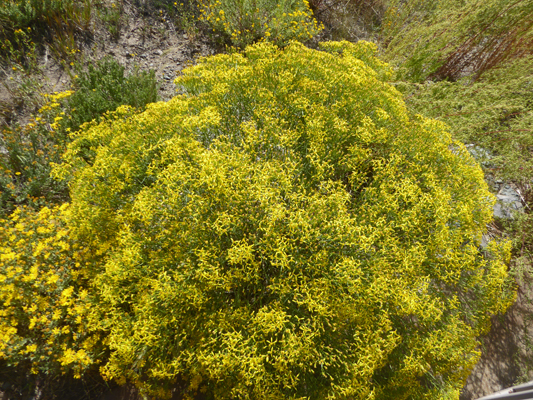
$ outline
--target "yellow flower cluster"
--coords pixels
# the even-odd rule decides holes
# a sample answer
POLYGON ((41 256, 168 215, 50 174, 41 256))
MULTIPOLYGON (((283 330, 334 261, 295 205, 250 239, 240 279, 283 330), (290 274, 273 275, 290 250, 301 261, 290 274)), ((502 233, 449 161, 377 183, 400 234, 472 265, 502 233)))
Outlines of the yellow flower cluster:
POLYGON ((95 361, 91 355, 93 342, 91 334, 87 332, 86 319, 89 310, 87 290, 83 288, 84 275, 80 273, 84 257, 84 249, 68 237, 68 230, 64 225, 63 220, 67 205, 51 209, 44 207, 39 213, 21 207, 11 214, 8 220, 0 220, 0 358, 8 361, 11 366, 16 368, 18 364, 30 365, 33 372, 56 373, 71 370, 78 376, 95 361))
POLYGON ((44 94, 44 96, 47 100, 47 103, 41 107, 38 111, 39 115, 60 106, 60 102, 64 99, 70 97, 75 91, 67 90, 62 92, 55 92, 52 94, 44 94))

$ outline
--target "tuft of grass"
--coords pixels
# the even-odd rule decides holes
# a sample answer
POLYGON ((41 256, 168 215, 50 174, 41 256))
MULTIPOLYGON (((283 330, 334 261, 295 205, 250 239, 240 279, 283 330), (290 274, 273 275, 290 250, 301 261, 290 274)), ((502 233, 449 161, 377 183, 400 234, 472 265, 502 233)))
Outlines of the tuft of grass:
POLYGON ((98 15, 99 19, 103 22, 110 34, 113 40, 118 40, 124 19, 124 12, 123 5, 122 1, 112 1, 109 6, 102 6, 98 11, 98 15))

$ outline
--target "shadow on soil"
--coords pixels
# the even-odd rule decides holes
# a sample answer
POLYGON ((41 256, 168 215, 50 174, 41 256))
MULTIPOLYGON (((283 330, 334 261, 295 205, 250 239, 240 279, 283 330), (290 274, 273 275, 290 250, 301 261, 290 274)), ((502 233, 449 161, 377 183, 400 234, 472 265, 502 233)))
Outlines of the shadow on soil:
POLYGON ((533 365, 533 349, 531 339, 533 335, 533 322, 531 318, 533 307, 531 294, 519 289, 517 301, 504 315, 494 316, 492 323, 492 327, 488 335, 482 339, 481 349, 482 357, 467 380, 466 384, 460 396, 460 400, 474 400, 511 386, 533 379, 533 372, 529 366, 533 365))

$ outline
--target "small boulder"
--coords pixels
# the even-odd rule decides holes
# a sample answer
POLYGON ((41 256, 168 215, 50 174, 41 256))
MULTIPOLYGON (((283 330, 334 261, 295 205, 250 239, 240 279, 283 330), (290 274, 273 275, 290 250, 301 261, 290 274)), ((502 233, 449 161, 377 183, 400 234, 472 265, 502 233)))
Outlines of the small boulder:
POLYGON ((522 198, 518 192, 508 184, 504 184, 497 194, 497 201, 494 207, 494 217, 505 219, 513 219, 513 212, 523 210, 522 198))

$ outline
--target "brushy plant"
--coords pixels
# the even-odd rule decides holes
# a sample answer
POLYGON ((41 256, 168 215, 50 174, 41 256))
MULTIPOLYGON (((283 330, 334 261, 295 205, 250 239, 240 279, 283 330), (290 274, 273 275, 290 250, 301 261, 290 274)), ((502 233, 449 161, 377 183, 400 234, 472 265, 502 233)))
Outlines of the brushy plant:
MULTIPOLYGON (((506 227, 506 233, 515 243, 517 262, 525 262, 524 256, 530 254, 531 233, 530 229, 531 177, 533 173, 533 164, 531 158, 533 116, 533 57, 528 56, 503 63, 487 72, 473 83, 468 76, 456 82, 429 82, 421 84, 398 83, 397 87, 405 92, 408 106, 413 110, 427 116, 441 120, 448 124, 457 139, 481 147, 490 158, 478 159, 484 166, 484 172, 494 178, 515 183, 523 198, 525 214, 506 227)), ((528 255, 527 263, 532 262, 528 255)))
MULTIPOLYGON (((487 177, 497 191, 496 180, 512 183, 522 199, 522 213, 516 213, 511 220, 499 220, 493 227, 496 232, 508 238, 513 244, 510 272, 520 286, 521 302, 533 303, 531 282, 533 259, 533 240, 531 228, 533 224, 533 189, 531 183, 533 168, 531 161, 533 113, 532 83, 533 79, 533 19, 533 3, 521 0, 513 1, 498 0, 483 2, 476 1, 456 2, 427 2, 415 1, 399 2, 388 10, 386 22, 383 26, 384 54, 398 66, 397 85, 405 94, 410 109, 449 124, 454 137, 466 143, 472 144, 487 177)), ((521 308, 521 318, 529 328, 515 333, 527 346, 511 357, 520 357, 522 372, 526 375, 533 367, 522 352, 532 353, 531 339, 527 333, 533 319, 528 306, 521 308)))
MULTIPOLYGON (((455 137, 466 143, 475 144, 477 148, 484 149, 478 155, 486 175, 491 177, 492 181, 499 180, 512 182, 522 199, 523 213, 515 214, 512 220, 498 222, 499 228, 513 244, 511 272, 520 286, 523 295, 522 300, 533 304, 531 280, 533 260, 533 189, 531 179, 533 168, 531 153, 533 142, 533 57, 528 56, 504 62, 488 71, 473 83, 469 76, 455 82, 442 81, 419 84, 399 83, 397 87, 405 92, 408 106, 415 111, 443 121, 449 125, 455 137)), ((528 344, 528 353, 532 350, 531 339, 527 333, 516 332, 517 335, 524 335, 522 341, 528 344)), ((525 311, 522 315, 523 321, 531 327, 532 317, 530 312, 525 311)), ((524 371, 530 371, 533 367, 521 356, 520 364, 524 371)))
POLYGON ((199 30, 198 22, 200 14, 198 8, 198 3, 193 0, 188 0, 174 1, 170 0, 165 3, 163 0, 160 7, 164 8, 176 27, 176 28, 185 32, 190 36, 194 37, 198 34, 199 30))
POLYGON ((67 186, 50 178, 50 162, 58 163, 72 132, 76 131, 82 124, 102 118, 107 111, 113 110, 121 105, 126 104, 141 110, 149 103, 158 101, 158 85, 153 71, 147 72, 135 71, 127 76, 124 68, 116 60, 105 58, 93 64, 89 64, 88 68, 74 77, 74 91, 70 90, 45 96, 46 102, 24 127, 16 124, 3 128, 0 138, 0 147, 5 150, 0 155, 0 215, 9 213, 19 204, 31 205, 37 209, 47 204, 60 203, 68 199, 67 186))
MULTIPOLYGON (((191 40, 195 39, 202 27, 199 21, 200 14, 197 0, 154 0, 150 1, 138 0, 133 1, 134 5, 144 18, 149 16, 157 18, 160 22, 169 27, 171 32, 175 30, 187 34, 191 40)), ((150 24, 146 19, 145 24, 141 29, 143 36, 147 31, 150 24)), ((159 27, 160 34, 164 34, 168 33, 165 28, 159 27)))
POLYGON ((233 45, 243 48, 248 45, 260 40, 266 40, 282 46, 293 40, 305 41, 310 39, 318 33, 322 28, 313 17, 307 0, 281 0, 277 1, 267 0, 199 0, 200 20, 206 22, 213 30, 225 34, 233 45))
POLYGON ((45 80, 42 74, 42 68, 39 64, 37 48, 36 44, 32 39, 32 31, 29 27, 27 30, 17 29, 13 34, 11 39, 2 39, 0 36, 0 53, 4 56, 0 62, 0 74, 3 78, 2 84, 9 94, 10 100, 5 99, 0 102, 4 108, 0 111, 0 127, 7 125, 13 120, 18 111, 26 109, 37 110, 42 104, 42 94, 45 90, 45 80))
POLYGON ((401 1, 397 0, 390 2, 382 28, 382 41, 385 46, 385 57, 401 67, 399 76, 403 79, 420 82, 427 78, 438 80, 444 79, 455 80, 469 74, 474 80, 485 72, 505 61, 532 53, 533 45, 533 2, 526 0, 502 0, 434 1, 430 2, 418 0, 401 1))
POLYGON ((9 30, 24 29, 31 27, 44 26, 49 22, 54 21, 57 16, 61 16, 63 23, 73 25, 83 29, 88 29, 91 18, 91 0, 5 0, 0 1, 0 26, 3 31, 9 30))
POLYGON ((121 105, 128 105, 141 110, 148 104, 158 101, 158 84, 153 70, 145 71, 134 69, 131 73, 127 74, 124 67, 114 59, 110 57, 106 57, 96 62, 89 64, 85 70, 79 64, 77 68, 78 74, 74 78, 74 87, 75 91, 69 99, 66 105, 66 111, 68 115, 64 124, 65 128, 75 132, 83 123, 97 119, 107 111, 114 110, 121 105))
POLYGON ((374 57, 376 47, 369 43, 327 42, 319 52, 294 42, 282 50, 266 42, 248 48, 244 54, 219 55, 202 60, 176 80, 182 94, 167 103, 152 104, 140 115, 122 106, 106 122, 78 131, 55 175, 69 178, 72 202, 66 219, 74 237, 102 256, 101 263, 90 267, 97 304, 91 311, 93 320, 109 332, 110 359, 102 370, 108 379, 131 380, 149 394, 164 395, 178 379, 187 383, 189 393, 199 391, 218 399, 315 399, 458 398, 459 390, 479 356, 476 337, 488 329, 491 315, 505 310, 515 298, 507 279, 508 244, 492 242, 482 251, 480 238, 492 216, 493 201, 478 165, 461 143, 451 139, 445 124, 409 113, 399 92, 384 81, 391 78, 391 68, 374 57))
POLYGON ((16 125, 3 127, 0 138, 0 145, 4 150, 0 156, 0 215, 9 214, 19 204, 30 205, 37 209, 48 203, 62 202, 66 197, 66 185, 54 181, 50 176, 50 162, 59 161, 68 139, 68 132, 62 127, 61 122, 65 117, 65 113, 61 106, 61 101, 72 94, 72 91, 68 91, 46 96, 46 102, 39 110, 37 114, 24 126, 16 125))
POLYGON ((310 7, 315 17, 318 21, 322 22, 326 30, 333 39, 340 40, 356 41, 363 39, 367 40, 374 39, 380 29, 383 18, 387 8, 387 3, 383 0, 310 0, 310 7))
MULTIPOLYGON (((18 29, 14 31, 11 39, 3 38, 0 37, 0 52, 4 57, 0 64, 0 68, 12 68, 13 70, 20 69, 27 74, 38 71, 38 66, 36 50, 36 46, 31 37, 32 30, 29 26, 26 30, 18 29)), ((6 71, 2 71, 6 75, 8 75, 6 71)))
POLYGON ((449 125, 455 138, 465 143, 472 143, 482 147, 492 154, 491 160, 478 160, 487 163, 486 172, 502 179, 520 184, 530 183, 530 178, 533 174, 533 162, 531 156, 531 146, 533 146, 533 57, 529 56, 503 63, 487 72, 477 80, 471 83, 471 77, 466 77, 456 82, 443 81, 420 84, 398 83, 397 87, 405 92, 407 105, 415 111, 429 117, 441 120, 449 125))

